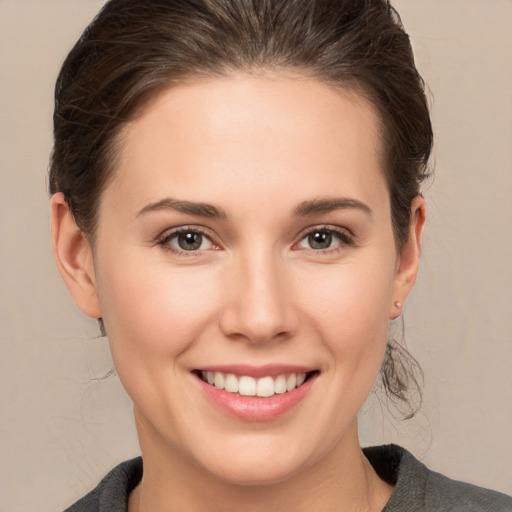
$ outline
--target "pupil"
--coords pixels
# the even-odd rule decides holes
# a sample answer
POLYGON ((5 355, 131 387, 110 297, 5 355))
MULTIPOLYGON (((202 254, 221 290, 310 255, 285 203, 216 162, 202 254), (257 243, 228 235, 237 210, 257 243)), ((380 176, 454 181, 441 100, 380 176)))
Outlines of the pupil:
POLYGON ((327 232, 317 232, 309 235, 309 240, 310 246, 314 249, 324 249, 329 248, 332 242, 332 234, 327 232))
POLYGON ((179 235, 178 239, 178 243, 181 249, 188 251, 194 250, 198 249, 201 245, 202 241, 202 235, 199 233, 185 233, 179 235))

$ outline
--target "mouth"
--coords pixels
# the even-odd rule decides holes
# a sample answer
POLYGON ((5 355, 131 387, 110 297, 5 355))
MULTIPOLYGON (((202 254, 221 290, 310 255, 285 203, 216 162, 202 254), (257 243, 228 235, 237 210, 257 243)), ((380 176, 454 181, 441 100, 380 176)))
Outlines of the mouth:
POLYGON ((214 388, 220 390, 236 395, 246 397, 250 397, 269 398, 275 395, 284 395, 302 386, 311 379, 320 373, 316 370, 307 372, 284 373, 274 376, 268 375, 259 377, 255 377, 248 375, 238 375, 233 373, 217 371, 195 370, 193 373, 205 383, 214 388))

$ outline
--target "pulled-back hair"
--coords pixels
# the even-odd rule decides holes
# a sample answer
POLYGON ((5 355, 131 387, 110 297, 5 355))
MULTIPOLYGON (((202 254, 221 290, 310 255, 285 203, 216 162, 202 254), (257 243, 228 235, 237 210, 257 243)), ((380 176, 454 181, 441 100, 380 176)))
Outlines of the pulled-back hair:
MULTIPOLYGON (((412 201, 420 192, 420 184, 425 177, 432 144, 432 130, 423 82, 415 66, 410 41, 395 10, 384 0, 110 0, 87 28, 68 56, 58 77, 55 94, 54 132, 55 140, 50 166, 50 193, 62 191, 78 226, 93 242, 98 219, 97 214, 101 193, 115 170, 118 136, 124 125, 135 117, 147 102, 165 88, 202 76, 225 76, 236 71, 294 71, 336 87, 355 92, 365 97, 379 113, 381 138, 385 152, 384 170, 390 193, 392 222, 397 249, 401 248, 408 236, 412 201)), ((389 395, 405 400, 409 381, 416 382, 408 363, 392 361, 393 345, 389 344, 383 367, 382 380, 389 395)))

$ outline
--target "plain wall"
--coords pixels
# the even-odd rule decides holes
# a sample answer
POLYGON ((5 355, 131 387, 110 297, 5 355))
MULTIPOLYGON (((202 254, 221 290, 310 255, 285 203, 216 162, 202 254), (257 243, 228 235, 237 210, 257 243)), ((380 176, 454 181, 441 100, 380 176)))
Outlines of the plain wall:
MULTIPOLYGON (((512 494, 512 146, 512 6, 511 0, 396 0, 396 5, 411 36, 421 71, 430 87, 436 138, 434 183, 425 191, 429 212, 420 274, 416 288, 404 309, 406 341, 425 371, 424 405, 417 417, 406 422, 393 419, 379 402, 372 398, 361 415, 361 435, 364 445, 393 441, 404 445, 432 468, 455 477, 512 494)), ((97 325, 76 311, 58 275, 51 255, 46 170, 52 142, 51 127, 53 85, 62 60, 103 1, 98 0, 0 0, 0 395, 0 512, 56 511, 63 508, 92 488, 111 466, 138 453, 130 403, 116 377, 102 378, 113 368, 106 341, 97 337, 97 325)))

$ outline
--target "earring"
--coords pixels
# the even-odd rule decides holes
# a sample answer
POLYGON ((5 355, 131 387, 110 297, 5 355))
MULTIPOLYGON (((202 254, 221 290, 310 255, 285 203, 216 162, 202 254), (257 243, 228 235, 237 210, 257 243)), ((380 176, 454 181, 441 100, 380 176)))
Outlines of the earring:
POLYGON ((402 305, 401 302, 397 301, 396 300, 394 304, 397 309, 401 309, 402 305))

